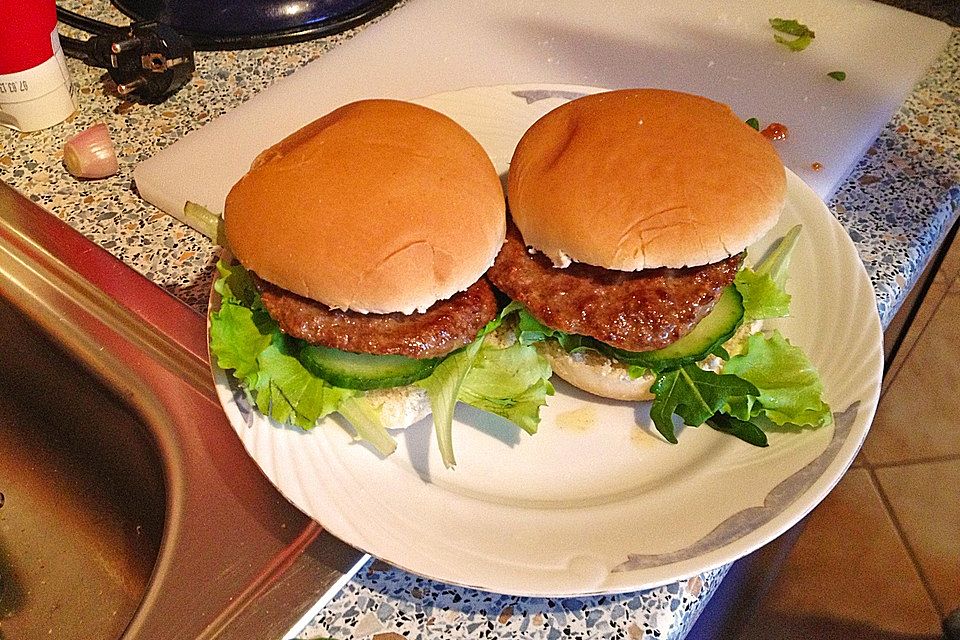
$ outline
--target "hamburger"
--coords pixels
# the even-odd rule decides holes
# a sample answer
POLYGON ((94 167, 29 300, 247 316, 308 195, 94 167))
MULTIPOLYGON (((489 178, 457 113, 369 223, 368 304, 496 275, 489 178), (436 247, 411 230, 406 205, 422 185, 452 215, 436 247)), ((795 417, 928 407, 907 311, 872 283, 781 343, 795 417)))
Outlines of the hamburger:
POLYGON ((771 381, 750 374, 734 376, 746 360, 760 360, 762 351, 776 350, 773 358, 790 360, 790 367, 810 370, 804 357, 778 335, 761 344, 747 340, 764 318, 786 314, 785 267, 797 232, 757 270, 746 268, 746 248, 769 232, 778 221, 786 199, 786 171, 770 141, 736 116, 729 107, 700 96, 660 89, 629 89, 590 95, 573 100, 546 114, 525 132, 513 153, 508 178, 508 200, 511 220, 505 244, 488 275, 495 286, 515 302, 521 342, 537 345, 558 375, 575 386, 601 397, 627 401, 654 400, 651 412, 658 431, 674 443, 673 414, 694 427, 705 422, 760 445, 767 441, 758 424, 771 417, 775 422, 817 426, 829 421, 829 412, 820 399, 818 377, 811 389, 796 392, 805 399, 764 413, 760 408, 771 381))
POLYGON ((211 317, 211 350, 221 368, 232 371, 264 415, 309 429, 334 412, 346 418, 358 436, 387 456, 396 446, 390 430, 406 427, 433 412, 443 463, 454 466, 451 427, 455 402, 463 401, 504 416, 533 433, 546 395, 552 392, 549 367, 533 348, 508 341, 498 329, 501 320, 494 292, 484 276, 505 241, 505 201, 499 176, 481 145, 455 121, 427 107, 395 100, 364 100, 339 107, 261 153, 226 196, 223 232, 234 261, 221 261, 216 289, 221 295, 221 307, 211 317))

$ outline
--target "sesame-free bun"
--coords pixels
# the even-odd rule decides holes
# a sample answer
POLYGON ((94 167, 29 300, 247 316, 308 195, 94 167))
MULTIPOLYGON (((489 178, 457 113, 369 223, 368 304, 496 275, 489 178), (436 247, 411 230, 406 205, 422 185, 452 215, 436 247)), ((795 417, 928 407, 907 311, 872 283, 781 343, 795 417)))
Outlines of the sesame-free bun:
POLYGON ((559 266, 572 260, 617 270, 633 271, 647 268, 692 266, 716 262, 739 252, 763 236, 776 222, 784 205, 786 190, 785 169, 771 143, 723 104, 691 94, 655 89, 628 89, 590 95, 573 100, 544 115, 522 136, 513 156, 508 177, 508 206, 526 244, 546 254, 559 266))
POLYGON ((224 213, 226 238, 232 252, 243 265, 271 283, 334 308, 369 313, 418 312, 471 286, 492 265, 505 237, 505 203, 499 176, 483 148, 465 129, 445 115, 416 104, 393 100, 365 100, 345 105, 311 123, 260 154, 249 171, 228 193, 224 213))
POLYGON ((364 392, 364 398, 376 412, 385 428, 390 429, 404 429, 432 413, 429 396, 423 388, 411 384, 395 387, 371 390, 364 392))
POLYGON ((629 367, 623 363, 613 360, 595 351, 567 352, 555 341, 549 340, 538 344, 537 348, 550 364, 554 373, 572 385, 597 396, 624 401, 640 401, 651 400, 655 397, 649 390, 656 377, 649 372, 638 378, 634 378, 629 375, 629 367))

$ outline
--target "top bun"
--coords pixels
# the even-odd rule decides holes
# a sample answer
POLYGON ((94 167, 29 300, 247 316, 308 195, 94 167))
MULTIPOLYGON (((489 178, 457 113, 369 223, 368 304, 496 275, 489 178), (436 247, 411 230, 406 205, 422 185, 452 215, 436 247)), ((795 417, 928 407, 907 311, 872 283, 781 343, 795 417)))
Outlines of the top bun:
POLYGON ((513 155, 508 178, 508 200, 511 214, 526 244, 544 253, 560 267, 572 260, 616 270, 632 271, 649 268, 693 266, 716 262, 741 251, 764 235, 777 221, 785 201, 786 183, 785 169, 771 143, 734 114, 728 106, 695 95, 658 89, 630 89, 595 94, 576 99, 544 115, 524 134, 513 155))
POLYGON ((256 157, 249 172, 228 192, 224 214, 227 243, 238 260, 260 277, 276 285, 336 309, 380 313, 420 311, 469 287, 491 266, 505 238, 505 201, 498 174, 483 148, 465 129, 448 117, 423 106, 395 100, 365 100, 345 105, 294 133, 256 157))

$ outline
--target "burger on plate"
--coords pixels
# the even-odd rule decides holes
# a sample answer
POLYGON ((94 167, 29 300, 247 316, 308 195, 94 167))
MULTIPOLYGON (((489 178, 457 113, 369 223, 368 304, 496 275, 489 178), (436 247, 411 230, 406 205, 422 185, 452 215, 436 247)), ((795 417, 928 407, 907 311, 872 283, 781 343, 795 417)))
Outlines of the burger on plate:
POLYGON ((443 462, 454 465, 451 429, 454 406, 459 400, 502 415, 532 434, 537 428, 540 407, 551 392, 549 367, 534 348, 505 340, 496 330, 501 322, 494 292, 484 276, 505 241, 505 203, 499 176, 481 145, 455 121, 427 107, 395 100, 364 100, 340 107, 261 153, 227 196, 224 214, 225 237, 235 262, 222 260, 216 289, 221 295, 220 308, 211 315, 211 351, 221 368, 232 371, 262 412, 277 420, 308 428, 335 411, 347 419, 358 435, 386 455, 396 447, 389 430, 406 427, 433 412, 443 462))
POLYGON ((764 444, 763 420, 815 427, 830 421, 829 410, 820 398, 820 381, 804 356, 778 334, 752 337, 763 318, 786 315, 789 297, 783 288, 789 254, 798 230, 761 265, 752 270, 745 265, 746 249, 776 225, 787 197, 785 169, 770 141, 737 117, 729 107, 700 96, 658 89, 629 89, 580 97, 546 114, 525 132, 513 155, 508 176, 508 202, 512 219, 505 244, 488 276, 515 303, 522 342, 537 345, 560 377, 591 394, 619 400, 654 400, 650 414, 663 437, 675 443, 673 414, 694 427, 706 423, 756 444, 764 444), (770 374, 771 369, 814 374, 777 389, 785 381, 770 374))

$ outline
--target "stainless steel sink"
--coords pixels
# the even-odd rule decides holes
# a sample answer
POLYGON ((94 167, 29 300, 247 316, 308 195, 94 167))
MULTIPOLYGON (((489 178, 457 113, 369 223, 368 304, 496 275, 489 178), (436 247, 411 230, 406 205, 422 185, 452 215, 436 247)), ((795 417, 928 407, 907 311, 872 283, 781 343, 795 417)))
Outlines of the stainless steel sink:
POLYGON ((249 459, 224 416, 214 395, 207 358, 204 318, 5 185, 0 183, 0 516, 0 640, 43 638, 98 640, 230 638, 280 638, 292 629, 307 610, 324 600, 365 558, 361 553, 329 535, 278 494, 249 459))
POLYGON ((88 638, 117 639, 130 621, 144 595, 159 554, 165 516, 165 484, 162 466, 148 428, 118 399, 7 302, 0 300, 0 430, 0 493, 4 494, 0 517, 0 631, 6 638, 61 638, 82 629, 88 638))

